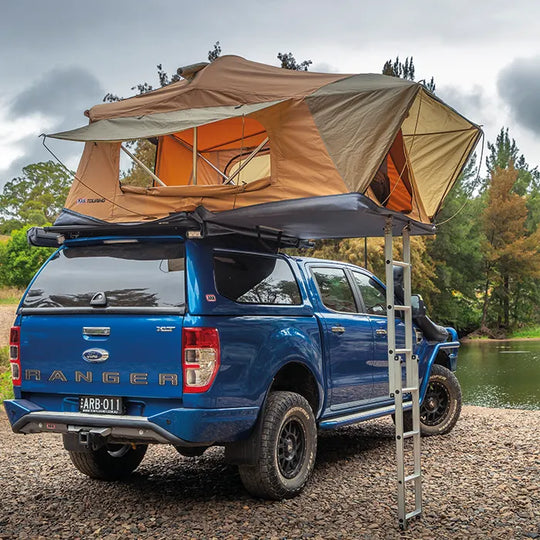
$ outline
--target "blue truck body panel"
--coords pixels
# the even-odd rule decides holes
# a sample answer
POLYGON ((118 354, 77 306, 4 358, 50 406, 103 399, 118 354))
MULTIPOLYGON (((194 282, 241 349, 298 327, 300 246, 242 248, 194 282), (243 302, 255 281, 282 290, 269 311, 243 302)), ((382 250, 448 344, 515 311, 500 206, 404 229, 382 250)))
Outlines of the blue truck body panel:
MULTIPOLYGON (((26 308, 22 299, 15 324, 21 327, 20 356, 23 383, 15 388, 15 399, 6 401, 5 407, 14 430, 23 432, 46 431, 65 433, 70 425, 137 426, 148 426, 155 441, 176 444, 224 444, 249 437, 273 383, 285 367, 295 366, 311 377, 315 388, 316 418, 322 428, 329 428, 392 413, 392 403, 388 390, 386 317, 381 315, 332 311, 322 301, 311 268, 322 266, 360 272, 376 280, 371 274, 353 265, 258 252, 262 257, 284 260, 297 281, 299 300, 289 304, 241 303, 221 294, 216 284, 213 257, 257 253, 252 244, 227 246, 224 242, 189 240, 177 236, 135 239, 143 244, 153 242, 183 243, 185 247, 185 307, 182 312, 165 312, 152 308, 130 311, 98 309, 93 312, 50 308, 40 311, 26 308), (219 368, 210 388, 201 392, 185 391, 182 352, 183 329, 215 328, 219 336, 219 368), (106 418, 79 411, 79 396, 121 396, 124 403, 123 414, 106 418), (103 362, 87 362, 85 352, 106 351, 103 362), (84 327, 109 328, 109 335, 85 335, 84 327)), ((451 328, 452 342, 437 343, 419 339, 414 347, 419 359, 422 398, 426 391, 430 370, 442 349, 448 350, 447 358, 451 368, 455 370, 457 336, 451 328)), ((69 250, 106 243, 110 238, 72 240, 60 249, 69 250)), ((403 323, 397 323, 398 342, 404 335, 403 323)))

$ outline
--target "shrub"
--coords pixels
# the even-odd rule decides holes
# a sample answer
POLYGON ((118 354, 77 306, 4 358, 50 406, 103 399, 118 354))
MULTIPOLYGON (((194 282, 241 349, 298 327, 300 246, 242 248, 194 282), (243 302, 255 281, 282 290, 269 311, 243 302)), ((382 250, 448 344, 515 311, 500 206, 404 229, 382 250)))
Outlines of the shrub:
POLYGON ((24 288, 28 285, 34 275, 54 250, 51 248, 33 247, 28 244, 26 238, 26 233, 29 227, 18 230, 13 231, 10 239, 5 243, 0 243, 0 285, 24 288))

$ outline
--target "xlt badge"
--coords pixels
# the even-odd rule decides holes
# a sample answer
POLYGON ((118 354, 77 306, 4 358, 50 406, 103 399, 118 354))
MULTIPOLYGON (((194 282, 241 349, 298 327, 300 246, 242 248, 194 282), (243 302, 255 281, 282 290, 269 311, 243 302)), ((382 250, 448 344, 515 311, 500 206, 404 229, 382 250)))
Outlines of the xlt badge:
POLYGON ((92 363, 98 363, 106 361, 109 357, 109 352, 103 349, 93 348, 95 349, 88 349, 82 353, 82 358, 86 361, 92 363))

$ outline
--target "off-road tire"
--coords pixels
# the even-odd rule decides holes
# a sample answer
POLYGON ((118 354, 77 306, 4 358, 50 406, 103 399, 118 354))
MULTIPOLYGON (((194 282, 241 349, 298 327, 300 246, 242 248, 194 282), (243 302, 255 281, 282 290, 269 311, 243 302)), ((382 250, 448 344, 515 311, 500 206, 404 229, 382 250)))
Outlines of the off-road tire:
MULTIPOLYGON (((427 389, 420 410, 420 430, 422 436, 444 435, 450 432, 456 424, 460 416, 462 404, 462 396, 460 384, 453 372, 441 365, 433 364, 427 389)), ((412 411, 404 411, 404 431, 412 431, 412 411)))
POLYGON ((112 481, 124 478, 131 474, 138 466, 141 462, 147 450, 147 445, 138 445, 134 448, 130 445, 125 445, 116 444, 112 445, 106 445, 97 450, 81 452, 75 451, 68 451, 72 462, 79 471, 93 479, 106 480, 112 481))
POLYGON ((241 479, 247 491, 253 496, 266 499, 279 500, 296 496, 301 492, 311 476, 316 458, 317 432, 313 411, 305 398, 293 392, 277 391, 269 394, 261 421, 259 448, 259 459, 257 465, 239 465, 239 471, 241 479))

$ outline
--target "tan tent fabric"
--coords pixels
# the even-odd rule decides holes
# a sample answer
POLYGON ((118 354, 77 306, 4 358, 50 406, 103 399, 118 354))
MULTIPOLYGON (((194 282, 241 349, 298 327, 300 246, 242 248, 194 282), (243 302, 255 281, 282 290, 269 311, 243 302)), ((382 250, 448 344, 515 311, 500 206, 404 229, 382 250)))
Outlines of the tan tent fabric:
POLYGON ((349 75, 297 72, 246 60, 236 56, 223 56, 198 73, 192 82, 181 81, 155 91, 114 103, 96 105, 87 112, 91 122, 105 119, 130 117, 190 109, 243 104, 253 104, 293 98, 301 98, 314 92, 322 86, 344 78, 349 75))
POLYGON ((425 223, 431 222, 480 137, 480 129, 425 90, 421 84, 382 75, 350 75, 297 72, 256 63, 234 56, 220 58, 198 72, 192 81, 182 81, 153 92, 114 103, 97 105, 88 111, 89 126, 50 136, 87 142, 78 172, 65 208, 84 215, 112 222, 130 222, 161 218, 175 212, 192 210, 200 205, 215 212, 270 202, 358 192, 366 195, 378 204, 425 223), (120 185, 118 175, 119 141, 150 137, 158 139, 156 174, 167 186, 144 189, 120 185), (270 157, 270 178, 261 179, 257 167, 248 167, 232 180, 228 178, 237 163, 245 163, 257 149, 270 157), (195 176, 193 166, 195 127, 197 131, 197 167, 195 176))

